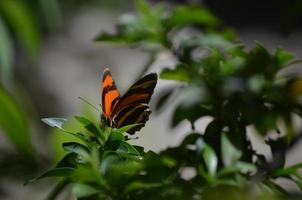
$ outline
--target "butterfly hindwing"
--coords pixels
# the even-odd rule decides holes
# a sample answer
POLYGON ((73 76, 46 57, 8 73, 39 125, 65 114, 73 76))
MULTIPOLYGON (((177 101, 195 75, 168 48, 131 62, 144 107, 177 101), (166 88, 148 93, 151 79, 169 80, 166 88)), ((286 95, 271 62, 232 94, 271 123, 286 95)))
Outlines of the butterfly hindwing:
POLYGON ((153 73, 147 75, 140 79, 132 85, 128 91, 120 98, 118 102, 114 107, 112 113, 114 115, 126 106, 133 104, 139 103, 144 104, 148 104, 150 100, 157 82, 157 74, 153 73))
POLYGON ((102 99, 102 106, 103 114, 110 119, 112 118, 112 113, 113 109, 118 101, 119 101, 120 97, 119 91, 118 91, 116 86, 109 69, 107 67, 104 71, 101 89, 102 99))
POLYGON ((124 126, 134 124, 139 124, 127 131, 129 134, 133 134, 137 131, 138 131, 143 127, 144 127, 146 122, 149 118, 149 116, 151 113, 147 104, 135 103, 136 104, 131 104, 124 107, 114 116, 112 126, 116 128, 120 128, 124 126))

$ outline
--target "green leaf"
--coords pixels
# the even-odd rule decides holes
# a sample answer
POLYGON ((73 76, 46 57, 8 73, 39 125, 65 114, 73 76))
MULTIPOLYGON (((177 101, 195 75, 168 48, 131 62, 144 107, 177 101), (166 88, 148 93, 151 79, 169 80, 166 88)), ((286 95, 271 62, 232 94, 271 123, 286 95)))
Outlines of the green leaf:
POLYGON ((54 177, 68 177, 73 173, 74 169, 75 168, 63 167, 61 168, 55 168, 47 171, 41 175, 34 179, 30 180, 25 183, 25 185, 36 181, 40 179, 54 177))
POLYGON ((75 184, 74 184, 72 188, 72 192, 75 196, 75 197, 79 198, 83 198, 91 196, 99 193, 101 191, 99 190, 94 187, 90 185, 78 183, 77 183, 75 184))
POLYGON ((152 11, 151 7, 150 6, 147 2, 146 0, 134 0, 135 7, 137 11, 141 14, 146 16, 147 17, 151 15, 152 11))
POLYGON ((0 12, 15 33, 27 52, 34 58, 36 57, 40 49, 41 35, 41 28, 38 23, 36 16, 34 16, 27 4, 23 1, 15 0, 8 1, 0 1, 0 12))
POLYGON ((100 136, 101 132, 100 134, 100 131, 95 124, 88 119, 84 117, 80 116, 75 116, 75 119, 84 125, 85 129, 86 129, 90 132, 96 136, 100 136))
POLYGON ((72 174, 71 178, 74 183, 89 183, 98 185, 102 186, 107 187, 106 183, 98 169, 92 168, 91 165, 78 165, 77 168, 74 169, 74 173, 72 174))
POLYGON ((216 26, 220 24, 220 20, 215 16, 207 9, 201 7, 181 6, 177 6, 172 12, 170 16, 167 20, 167 23, 169 27, 180 26, 194 25, 198 25, 210 27, 216 26))
POLYGON ((79 143, 75 142, 66 142, 68 143, 63 143, 63 146, 64 150, 78 154, 80 156, 82 156, 78 159, 83 161, 81 162, 85 162, 88 161, 90 157, 89 156, 89 149, 85 146, 79 143))
POLYGON ((136 174, 142 167, 141 163, 134 160, 127 159, 123 159, 120 155, 111 153, 113 154, 111 154, 104 157, 102 161, 100 166, 100 170, 102 174, 110 184, 112 184, 116 187, 120 187, 120 185, 124 183, 128 178, 136 174))
POLYGON ((234 147, 232 143, 229 140, 225 134, 222 134, 222 139, 221 146, 222 156, 223 162, 225 166, 230 166, 232 165, 239 160, 242 155, 241 151, 240 151, 234 147))
POLYGON ((42 118, 41 120, 46 124, 52 127, 58 128, 59 129, 64 130, 63 128, 64 122, 65 124, 67 120, 63 118, 42 118))
POLYGON ((13 48, 13 42, 9 32, 3 20, 0 15, 0 18, 0 66, 0 75, 1 75, 0 79, 2 82, 4 86, 8 87, 12 86, 13 74, 13 59, 14 55, 13 48))
POLYGON ((214 177, 216 176, 217 167, 218 163, 218 159, 215 152, 209 145, 205 144, 204 143, 204 148, 202 153, 203 155, 204 161, 209 173, 210 173, 211 176, 214 177))
POLYGON ((9 94, 0 86, 0 103, 1 107, 0 112, 0 127, 16 148, 21 155, 28 159, 32 159, 32 155, 33 151, 31 142, 30 131, 28 126, 28 122, 26 119, 25 113, 23 111, 17 103, 10 94, 9 94))
POLYGON ((136 147, 134 147, 128 143, 124 141, 121 141, 119 146, 117 150, 116 151, 116 152, 121 153, 121 152, 126 153, 127 153, 140 156, 140 153, 134 148, 136 147))
POLYGON ((128 184, 125 188, 123 193, 127 194, 128 193, 135 191, 141 190, 145 190, 152 189, 162 186, 162 184, 158 183, 148 183, 140 181, 133 181, 135 182, 131 182, 129 185, 128 184))
POLYGON ((175 69, 170 69, 166 68, 161 71, 160 76, 161 79, 169 80, 184 81, 188 81, 190 80, 190 76, 188 68, 184 65, 180 64, 178 65, 177 65, 175 69))
POLYGON ((77 161, 76 163, 77 155, 77 154, 73 152, 71 153, 70 153, 64 156, 62 160, 57 164, 56 168, 67 167, 73 168, 76 167, 77 161))
POLYGON ((60 22, 64 21, 62 19, 62 14, 60 9, 60 5, 58 1, 59 0, 40 0, 41 8, 43 9, 43 13, 46 19, 47 24, 49 29, 53 31, 54 29, 58 28, 63 24, 60 22))
POLYGON ((115 129, 113 130, 122 134, 133 128, 137 126, 142 125, 141 123, 137 123, 135 124, 127 125, 122 127, 118 129, 115 129))
POLYGON ((275 55, 276 63, 279 69, 283 68, 284 67, 294 58, 294 55, 291 53, 287 52, 280 48, 277 48, 276 53, 275 51, 275 55))
POLYGON ((278 168, 272 171, 271 173, 273 177, 284 177, 295 176, 295 174, 299 174, 301 169, 302 169, 302 163, 299 163, 299 164, 291 166, 284 168, 278 168))
POLYGON ((236 168, 240 169, 241 172, 246 173, 250 172, 251 173, 255 173, 257 169, 255 165, 251 163, 244 162, 238 161, 240 162, 236 162, 235 167, 238 167, 236 168))
POLYGON ((115 141, 125 141, 125 135, 124 137, 123 132, 119 132, 114 130, 113 129, 109 137, 109 141, 112 141, 110 142, 115 141))

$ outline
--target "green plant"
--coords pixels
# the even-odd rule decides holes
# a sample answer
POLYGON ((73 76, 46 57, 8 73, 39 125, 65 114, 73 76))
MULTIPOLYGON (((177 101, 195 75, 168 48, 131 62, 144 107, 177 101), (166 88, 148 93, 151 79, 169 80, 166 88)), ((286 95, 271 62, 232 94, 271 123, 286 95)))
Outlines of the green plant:
POLYGON ((117 129, 113 129, 101 123, 94 123, 83 117, 77 116, 76 120, 83 126, 82 130, 71 131, 64 129, 65 119, 57 118, 42 119, 46 123, 77 137, 82 142, 69 142, 63 144, 63 148, 69 152, 54 168, 36 179, 61 176, 62 180, 48 199, 53 199, 67 184, 71 184, 74 195, 79 199, 218 199, 294 199, 292 195, 274 181, 279 178, 284 178, 294 182, 301 190, 302 178, 300 171, 302 164, 286 166, 286 152, 295 145, 301 136, 293 127, 293 116, 301 118, 301 104, 302 84, 299 76, 285 76, 280 71, 290 64, 300 62, 293 55, 279 48, 273 54, 258 43, 249 51, 239 42, 234 32, 225 28, 216 17, 203 7, 178 6, 172 8, 167 5, 161 4, 152 7, 142 0, 136 1, 137 13, 123 16, 114 34, 102 33, 96 40, 134 45, 149 49, 151 61, 143 71, 144 72, 163 51, 172 53, 178 63, 172 68, 164 68, 160 74, 161 79, 177 81, 179 85, 162 94, 156 108, 163 110, 176 92, 180 99, 171 119, 172 128, 184 120, 192 124, 191 132, 180 145, 157 153, 151 151, 145 152, 143 147, 131 145, 125 134, 130 126, 117 129), (247 127, 254 127, 271 150, 271 160, 256 152, 247 134, 247 127), (207 126, 206 130, 202 132, 194 127, 196 120, 209 115, 213 119, 207 126), (189 177, 184 176, 185 171, 191 171, 193 175, 189 177))

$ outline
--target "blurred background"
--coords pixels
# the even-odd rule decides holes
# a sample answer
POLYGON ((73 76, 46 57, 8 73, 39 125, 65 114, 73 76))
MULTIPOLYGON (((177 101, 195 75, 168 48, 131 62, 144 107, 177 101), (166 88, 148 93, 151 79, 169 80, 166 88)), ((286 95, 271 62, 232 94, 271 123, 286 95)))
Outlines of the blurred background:
MULTIPOLYGON (((77 97, 83 97, 94 105, 98 106, 100 102, 100 94, 99 89, 101 77, 105 67, 110 67, 112 74, 115 79, 118 89, 123 93, 138 77, 148 61, 150 54, 140 49, 107 44, 93 41, 101 31, 114 32, 116 22, 121 14, 134 11, 132 1, 118 0, 0 0, 0 6, 0 182, 0 199, 14 200, 25 199, 43 199, 51 189, 51 182, 44 181, 23 187, 24 181, 53 166, 64 153, 61 149, 61 144, 64 140, 68 140, 68 136, 48 128, 39 120, 44 117, 63 117, 71 120, 70 126, 73 126, 72 116, 81 114, 90 116, 98 120, 99 114, 88 105, 77 97)), ((248 47, 252 47, 258 41, 271 50, 281 46, 287 51, 295 53, 298 58, 302 58, 302 36, 301 32, 302 10, 302 2, 298 0, 283 1, 279 0, 248 0, 244 1, 236 0, 177 0, 173 1, 149 1, 153 3, 164 2, 174 4, 204 4, 227 25, 235 29, 241 39, 248 47)), ((150 120, 140 133, 139 138, 132 142, 145 146, 146 150, 158 151, 167 147, 177 145, 190 129, 190 123, 184 122, 171 131, 170 124, 170 118, 173 108, 173 103, 161 113, 153 113, 150 120)), ((148 71, 159 72, 161 67, 174 65, 175 61, 168 55, 162 54, 148 71)), ((158 92, 174 84, 173 82, 159 80, 150 107, 154 107, 158 92)), ((293 150, 288 158, 287 164, 302 161, 302 147, 293 150)), ((198 130, 202 131, 209 120, 204 118, 197 123, 198 130)), ((260 147, 256 150, 265 153, 269 149, 263 149, 260 140, 254 139, 260 147)))

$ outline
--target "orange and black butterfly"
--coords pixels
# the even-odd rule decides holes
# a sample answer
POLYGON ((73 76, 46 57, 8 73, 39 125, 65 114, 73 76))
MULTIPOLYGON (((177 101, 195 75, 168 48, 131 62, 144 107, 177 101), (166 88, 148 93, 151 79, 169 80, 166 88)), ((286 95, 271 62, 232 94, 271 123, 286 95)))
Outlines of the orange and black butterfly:
POLYGON ((123 96, 120 96, 119 92, 116 86, 109 69, 107 67, 104 71, 102 83, 100 90, 102 95, 102 107, 103 113, 102 118, 108 126, 115 128, 119 128, 128 125, 135 124, 139 124, 127 131, 129 134, 133 134, 137 131, 144 127, 146 122, 149 118, 151 112, 148 105, 152 95, 157 82, 157 74, 153 73, 147 75, 143 77, 133 84, 123 96))

